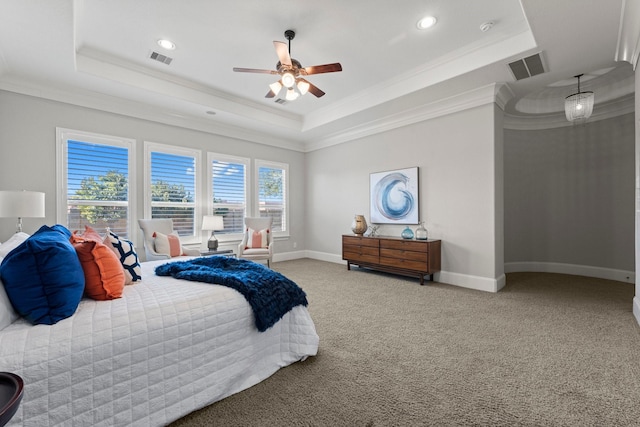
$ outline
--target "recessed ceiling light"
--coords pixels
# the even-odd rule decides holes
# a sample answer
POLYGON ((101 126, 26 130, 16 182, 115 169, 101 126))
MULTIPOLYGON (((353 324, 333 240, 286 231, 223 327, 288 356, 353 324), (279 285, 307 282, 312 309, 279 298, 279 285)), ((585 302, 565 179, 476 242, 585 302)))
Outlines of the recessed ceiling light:
POLYGON ((165 49, 169 50, 173 50, 177 47, 176 46, 172 41, 165 39, 159 39, 157 42, 159 46, 160 46, 165 49))
POLYGON ((207 109, 206 114, 211 115, 216 115, 216 112, 212 110, 208 110, 207 109))
POLYGON ((489 21, 482 23, 479 28, 482 32, 486 32, 492 29, 495 24, 493 21, 489 21))
POLYGON ((435 17, 431 16, 426 16, 418 21, 417 24, 417 28, 421 30, 426 29, 432 27, 436 24, 437 20, 435 17))

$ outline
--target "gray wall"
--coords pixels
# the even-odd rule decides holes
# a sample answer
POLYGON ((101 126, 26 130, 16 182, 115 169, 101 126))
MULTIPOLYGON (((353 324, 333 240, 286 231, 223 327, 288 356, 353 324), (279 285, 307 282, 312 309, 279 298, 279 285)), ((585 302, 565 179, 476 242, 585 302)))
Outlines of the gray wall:
MULTIPOLYGON (((298 248, 305 246, 304 210, 304 153, 276 148, 240 140, 100 111, 4 91, 0 91, 0 190, 21 190, 44 191, 46 195, 46 219, 24 219, 24 232, 32 233, 43 224, 54 224, 56 219, 56 127, 66 128, 136 139, 137 193, 136 203, 138 215, 142 214, 144 205, 143 184, 144 140, 199 149, 203 151, 203 163, 207 151, 244 157, 288 163, 290 176, 290 239, 277 242, 276 252, 288 252, 293 250, 293 242, 297 243, 298 248)), ((16 219, 0 219, 0 241, 5 241, 15 229, 16 219)), ((137 246, 142 247, 142 236, 136 225, 133 230, 137 246)), ((201 178, 206 181, 206 171, 202 167, 201 178)))
MULTIPOLYGON (((442 273, 435 277, 442 282, 492 291, 498 290, 503 279, 502 244, 502 221, 495 221, 502 216, 502 191, 496 192, 496 188, 502 188, 502 161, 501 110, 492 103, 425 121, 339 145, 307 153, 306 159, 307 179, 307 250, 315 256, 332 255, 339 261, 341 254, 341 234, 351 233, 350 227, 354 214, 364 214, 369 222, 369 173, 415 166, 419 166, 420 216, 425 221, 430 237, 442 240, 442 273)), ((399 236, 404 226, 382 226, 380 234, 399 236)))
POLYGON ((613 118, 553 129, 524 131, 505 129, 505 263, 554 263, 594 267, 631 272, 635 271, 634 252, 634 204, 635 148, 634 113, 613 118))

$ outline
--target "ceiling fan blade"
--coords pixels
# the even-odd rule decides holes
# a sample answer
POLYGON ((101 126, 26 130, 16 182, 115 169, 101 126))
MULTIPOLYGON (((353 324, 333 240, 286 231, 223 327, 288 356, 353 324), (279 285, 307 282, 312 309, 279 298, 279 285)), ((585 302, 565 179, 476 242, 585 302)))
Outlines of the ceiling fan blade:
POLYGON ((312 93, 314 95, 319 98, 326 94, 326 93, 305 79, 301 78, 296 79, 300 81, 307 83, 309 86, 308 92, 312 93))
POLYGON ((280 62, 283 65, 292 66, 291 58, 288 49, 287 44, 283 42, 277 41, 273 41, 274 46, 280 62))
POLYGON ((337 72, 342 71, 342 67, 340 63, 331 63, 333 64, 328 64, 312 66, 306 67, 303 69, 305 74, 308 75, 319 74, 324 73, 337 72))
POLYGON ((274 98, 276 95, 272 90, 268 90, 270 91, 265 95, 265 98, 274 98))
POLYGON ((278 74, 278 72, 274 70, 259 69, 247 68, 242 68, 234 67, 233 70, 235 72, 259 73, 268 74, 278 74))

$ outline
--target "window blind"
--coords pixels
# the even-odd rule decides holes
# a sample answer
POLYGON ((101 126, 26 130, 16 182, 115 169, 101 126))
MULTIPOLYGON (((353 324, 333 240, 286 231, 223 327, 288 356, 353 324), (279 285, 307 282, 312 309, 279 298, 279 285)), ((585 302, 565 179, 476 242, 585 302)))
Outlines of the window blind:
POLYGON ((107 227, 120 236, 127 237, 129 200, 128 174, 128 162, 129 150, 124 147, 78 141, 68 139, 67 146, 66 179, 67 211, 67 227, 72 230, 84 230, 86 224, 99 232, 104 233, 107 227))
POLYGON ((284 168, 260 166, 258 169, 258 198, 260 217, 273 217, 272 229, 274 232, 281 231, 285 231, 286 218, 285 217, 286 207, 285 203, 286 179, 284 168))
POLYGON ((242 233, 244 226, 244 218, 246 214, 246 192, 247 168, 245 164, 216 160, 212 160, 211 164, 212 172, 213 206, 213 215, 218 215, 223 216, 224 226, 224 230, 216 233, 221 234, 242 233))
POLYGON ((195 157, 156 151, 152 151, 150 160, 151 186, 151 218, 169 218, 173 220, 173 228, 182 236, 192 236, 196 234, 195 208, 196 204, 196 161, 195 157))

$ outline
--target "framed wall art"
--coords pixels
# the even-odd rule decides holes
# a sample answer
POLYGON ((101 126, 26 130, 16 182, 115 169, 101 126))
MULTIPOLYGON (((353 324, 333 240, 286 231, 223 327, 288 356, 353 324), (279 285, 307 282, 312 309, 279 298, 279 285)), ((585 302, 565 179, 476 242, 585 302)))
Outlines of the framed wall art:
POLYGON ((381 224, 418 224, 419 220, 418 166, 409 168, 373 173, 370 174, 370 217, 372 223, 381 224))

